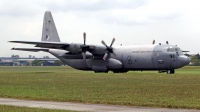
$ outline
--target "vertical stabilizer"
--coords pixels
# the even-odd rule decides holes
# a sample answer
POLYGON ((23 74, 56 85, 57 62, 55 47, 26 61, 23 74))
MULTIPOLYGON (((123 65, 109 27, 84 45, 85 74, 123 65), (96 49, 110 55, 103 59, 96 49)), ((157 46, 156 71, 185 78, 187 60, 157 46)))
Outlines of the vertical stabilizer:
POLYGON ((47 41, 56 42, 60 42, 59 36, 54 22, 52 15, 50 11, 46 11, 44 16, 43 25, 42 37, 42 41, 47 41))

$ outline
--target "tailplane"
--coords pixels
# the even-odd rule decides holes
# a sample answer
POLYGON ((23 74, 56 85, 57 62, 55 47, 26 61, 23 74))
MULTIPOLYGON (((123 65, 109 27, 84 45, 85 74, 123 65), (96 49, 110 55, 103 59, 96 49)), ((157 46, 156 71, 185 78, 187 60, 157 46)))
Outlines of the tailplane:
POLYGON ((56 42, 60 42, 59 36, 54 22, 52 15, 50 11, 46 11, 44 17, 43 24, 42 39, 41 41, 47 41, 56 42))

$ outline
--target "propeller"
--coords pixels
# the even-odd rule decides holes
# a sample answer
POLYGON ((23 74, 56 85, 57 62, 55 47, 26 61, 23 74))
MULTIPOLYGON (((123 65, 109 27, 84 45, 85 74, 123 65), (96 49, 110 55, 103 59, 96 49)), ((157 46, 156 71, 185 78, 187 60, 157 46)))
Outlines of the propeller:
POLYGON ((82 48, 82 53, 81 53, 83 57, 83 60, 86 60, 86 51, 90 50, 95 49, 95 46, 91 45, 86 45, 86 33, 84 31, 83 36, 84 44, 80 45, 81 50, 82 48))
POLYGON ((108 55, 108 53, 112 53, 115 57, 116 59, 117 57, 117 56, 113 51, 112 45, 114 44, 115 40, 115 39, 114 37, 110 45, 111 46, 107 46, 107 45, 103 40, 101 41, 104 46, 105 46, 107 51, 106 52, 103 57, 103 61, 104 59, 105 61, 108 55))
POLYGON ((86 60, 86 52, 89 48, 89 46, 85 44, 86 42, 86 33, 84 32, 83 34, 84 44, 80 46, 82 50, 83 61, 84 60, 86 60))
POLYGON ((155 40, 154 39, 152 44, 155 44, 155 40))

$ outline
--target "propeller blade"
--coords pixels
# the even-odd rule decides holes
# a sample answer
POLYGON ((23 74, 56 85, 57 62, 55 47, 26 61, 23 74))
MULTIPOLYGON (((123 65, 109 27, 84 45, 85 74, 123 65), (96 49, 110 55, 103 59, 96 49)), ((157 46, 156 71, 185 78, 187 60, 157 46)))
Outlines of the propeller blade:
POLYGON ((167 42, 166 40, 166 44, 169 44, 168 40, 167 42))
POLYGON ((83 60, 86 60, 86 53, 84 52, 82 52, 83 60))
POLYGON ((154 39, 152 44, 155 44, 155 40, 154 39))
POLYGON ((84 46, 86 42, 86 33, 84 31, 83 35, 84 41, 84 46))
POLYGON ((113 43, 115 42, 115 38, 114 37, 111 43, 110 47, 112 47, 113 43))
POLYGON ((117 57, 116 52, 115 54, 113 51, 112 55, 113 54, 116 59, 117 57))
POLYGON ((103 60, 107 60, 106 59, 108 55, 108 53, 105 53, 103 59, 103 60))
POLYGON ((103 40, 101 41, 103 45, 107 47, 107 45, 103 40))

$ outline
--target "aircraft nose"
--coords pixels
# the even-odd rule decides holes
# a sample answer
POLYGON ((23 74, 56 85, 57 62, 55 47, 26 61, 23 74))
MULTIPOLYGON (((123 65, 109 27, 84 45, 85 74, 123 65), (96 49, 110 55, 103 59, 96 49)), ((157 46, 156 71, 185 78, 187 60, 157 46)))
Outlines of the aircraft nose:
POLYGON ((184 66, 189 64, 191 60, 190 58, 184 55, 178 57, 180 67, 184 66))

